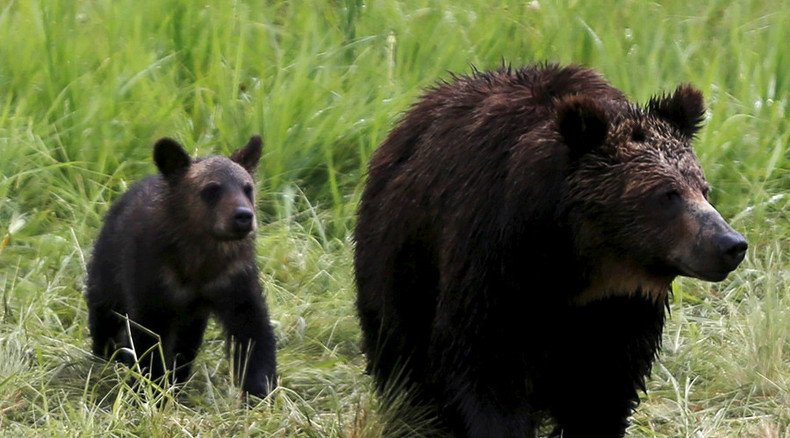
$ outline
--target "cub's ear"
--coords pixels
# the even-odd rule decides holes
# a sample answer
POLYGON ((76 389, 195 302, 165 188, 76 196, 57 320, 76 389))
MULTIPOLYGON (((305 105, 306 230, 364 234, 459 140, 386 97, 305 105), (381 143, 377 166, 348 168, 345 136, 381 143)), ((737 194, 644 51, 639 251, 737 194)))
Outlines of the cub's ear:
POLYGON ((571 157, 577 158, 596 148, 600 147, 604 142, 608 133, 609 120, 604 110, 591 97, 580 95, 571 95, 560 100, 556 105, 557 117, 557 125, 560 135, 571 151, 571 157))
POLYGON ((175 140, 168 138, 162 138, 155 143, 154 148, 154 161, 160 172, 167 178, 177 177, 185 173, 191 164, 191 158, 181 145, 175 140))
POLYGON ((251 137, 247 144, 243 147, 233 152, 230 157, 231 160, 239 164, 246 169, 249 174, 254 174, 262 153, 262 138, 258 135, 251 137))
POLYGON ((705 109, 703 96, 701 92, 690 85, 684 84, 677 87, 675 91, 670 95, 665 95, 655 96, 648 101, 647 108, 647 112, 665 120, 673 126, 683 135, 689 138, 695 135, 700 129, 704 120, 705 109))

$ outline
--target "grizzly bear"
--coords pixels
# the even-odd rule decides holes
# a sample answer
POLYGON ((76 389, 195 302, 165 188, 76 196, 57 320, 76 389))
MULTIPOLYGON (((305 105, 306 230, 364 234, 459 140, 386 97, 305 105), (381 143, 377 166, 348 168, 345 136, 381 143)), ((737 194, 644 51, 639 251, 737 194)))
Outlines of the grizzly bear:
POLYGON ((165 137, 154 145, 154 161, 160 172, 133 185, 109 210, 96 243, 88 270, 86 295, 94 354, 106 358, 115 357, 131 366, 137 363, 155 380, 169 374, 171 381, 184 382, 189 377, 190 365, 198 352, 210 314, 215 315, 223 325, 233 354, 234 373, 246 394, 264 397, 275 384, 275 341, 255 262, 255 234, 256 226, 253 176, 262 152, 261 138, 254 135, 247 144, 229 157, 214 156, 192 160, 179 143, 165 137))
POLYGON ((708 186, 690 145, 704 118, 703 95, 689 85, 680 85, 672 94, 655 96, 644 106, 635 105, 592 70, 576 66, 542 65, 457 76, 430 89, 407 113, 373 155, 358 212, 355 258, 358 310, 369 371, 383 394, 407 389, 415 405, 433 408, 448 429, 460 437, 534 436, 546 419, 562 437, 622 437, 659 348, 673 279, 679 275, 720 282, 743 260, 748 242, 725 222, 708 201, 708 186))

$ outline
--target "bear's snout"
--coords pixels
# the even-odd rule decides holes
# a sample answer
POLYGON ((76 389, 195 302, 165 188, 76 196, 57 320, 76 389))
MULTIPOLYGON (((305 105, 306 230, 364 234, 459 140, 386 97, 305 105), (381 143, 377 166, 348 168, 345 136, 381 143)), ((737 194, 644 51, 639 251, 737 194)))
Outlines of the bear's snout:
POLYGON ((741 262, 744 259, 748 244, 744 237, 739 233, 731 229, 730 232, 724 234, 719 237, 717 244, 723 264, 730 271, 734 270, 741 262))
POLYGON ((213 214, 215 219, 209 231, 212 236, 219 240, 227 241, 244 239, 257 229, 254 208, 247 200, 235 199, 229 199, 219 205, 213 214))
POLYGON ((253 226, 254 218, 254 214, 250 208, 244 207, 237 207, 234 212, 232 220, 232 227, 235 232, 240 233, 247 233, 253 230, 253 226))
POLYGON ((744 236, 733 229, 709 203, 705 202, 694 205, 686 223, 688 232, 696 237, 687 240, 690 246, 681 245, 674 258, 681 269, 683 275, 699 278, 708 281, 721 281, 742 262, 745 256, 748 244, 744 236))
POLYGON ((748 245, 745 239, 741 234, 734 230, 730 226, 720 215, 716 210, 711 208, 701 215, 700 220, 702 226, 699 243, 702 262, 699 271, 702 279, 717 281, 723 280, 729 272, 734 271, 744 258, 748 245))

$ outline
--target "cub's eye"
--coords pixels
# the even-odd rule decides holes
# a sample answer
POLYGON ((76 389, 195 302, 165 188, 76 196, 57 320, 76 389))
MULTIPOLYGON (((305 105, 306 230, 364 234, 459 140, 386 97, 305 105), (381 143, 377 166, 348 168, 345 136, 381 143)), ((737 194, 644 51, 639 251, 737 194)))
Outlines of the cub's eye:
POLYGON ((702 188, 702 194, 706 200, 707 199, 708 199, 709 194, 710 190, 711 189, 707 186, 706 186, 702 188))
POLYGON ((243 187, 243 191, 245 195, 248 199, 252 200, 253 190, 253 189, 252 185, 248 184, 247 184, 243 187))
POLYGON ((200 193, 201 199, 205 202, 209 204, 213 204, 217 202, 220 196, 221 192, 221 185, 213 183, 206 186, 202 189, 200 193))

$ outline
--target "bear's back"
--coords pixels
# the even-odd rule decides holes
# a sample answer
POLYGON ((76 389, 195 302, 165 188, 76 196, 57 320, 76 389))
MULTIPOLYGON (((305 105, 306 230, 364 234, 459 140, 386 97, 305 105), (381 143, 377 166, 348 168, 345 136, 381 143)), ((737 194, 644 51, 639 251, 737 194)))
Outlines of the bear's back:
POLYGON ((555 122, 555 104, 563 95, 591 95, 612 112, 624 111, 630 105, 623 94, 592 70, 575 66, 545 65, 516 69, 504 68, 490 72, 475 72, 468 76, 458 76, 450 83, 444 82, 427 91, 409 111, 373 155, 370 163, 369 178, 361 209, 378 209, 377 205, 365 203, 365 199, 375 199, 390 205, 401 205, 404 211, 394 212, 420 222, 436 221, 437 216, 443 217, 445 223, 436 226, 449 226, 451 222, 466 223, 478 221, 494 224, 507 220, 494 214, 514 215, 492 205, 517 205, 528 199, 533 207, 524 215, 543 214, 550 220, 553 205, 557 204, 567 166, 568 148, 561 143, 555 122), (459 208, 470 199, 478 205, 474 210, 459 208), (461 218, 456 215, 477 216, 461 218), (521 182, 526 177, 530 183, 521 182))

